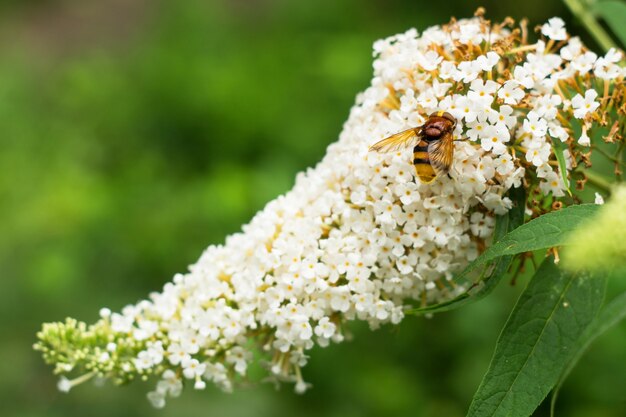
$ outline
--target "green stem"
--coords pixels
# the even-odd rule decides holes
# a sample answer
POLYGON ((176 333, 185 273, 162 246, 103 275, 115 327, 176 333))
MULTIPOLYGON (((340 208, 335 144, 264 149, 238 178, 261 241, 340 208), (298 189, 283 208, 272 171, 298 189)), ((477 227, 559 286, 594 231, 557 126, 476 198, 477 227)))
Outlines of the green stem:
POLYGON ((617 48, 614 42, 609 35, 598 22, 590 11, 587 2, 583 0, 564 0, 564 2, 576 17, 586 28, 602 48, 607 51, 611 48, 617 48))

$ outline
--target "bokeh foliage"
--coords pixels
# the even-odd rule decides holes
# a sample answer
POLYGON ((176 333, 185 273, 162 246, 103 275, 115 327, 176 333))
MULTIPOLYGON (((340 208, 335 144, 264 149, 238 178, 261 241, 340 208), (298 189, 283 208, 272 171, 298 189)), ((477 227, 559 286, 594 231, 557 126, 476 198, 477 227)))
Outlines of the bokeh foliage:
MULTIPOLYGON (((374 40, 412 27, 422 28, 459 16, 470 16, 477 4, 460 0, 428 3, 396 0, 295 2, 286 0, 188 1, 40 1, 2 3, 0 86, 0 332, 0 407, 3 416, 143 416, 147 415, 284 416, 462 416, 489 361, 495 339, 521 286, 502 285, 483 302, 429 319, 409 318, 400 326, 372 332, 357 326, 354 341, 314 351, 305 372, 315 388, 303 396, 258 383, 227 396, 217 391, 189 392, 162 411, 154 411, 143 397, 148 387, 138 383, 124 389, 83 385, 67 395, 56 392, 55 381, 37 353, 30 348, 41 322, 73 316, 90 322, 102 305, 116 310, 158 288, 196 259, 207 244, 220 243, 273 197, 289 189, 297 172, 315 163, 337 136, 357 92, 367 85, 371 76, 371 45, 374 40)), ((560 395, 559 411, 567 416, 623 416, 626 412, 626 394, 623 389, 626 361, 615 362, 626 350, 623 326, 596 343, 566 383, 560 395)), ((493 19, 527 16, 533 25, 557 14, 571 21, 571 16, 557 0, 483 1, 493 19)), ((585 37, 577 25, 569 25, 572 31, 585 37)))

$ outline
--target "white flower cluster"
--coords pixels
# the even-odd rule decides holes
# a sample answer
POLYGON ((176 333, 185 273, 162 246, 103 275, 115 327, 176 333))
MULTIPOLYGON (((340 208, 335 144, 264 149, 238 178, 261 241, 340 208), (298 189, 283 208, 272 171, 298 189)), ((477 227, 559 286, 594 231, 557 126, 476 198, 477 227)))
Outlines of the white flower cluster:
MULTIPOLYGON (((533 171, 544 195, 563 196, 566 186, 553 152, 553 141, 590 144, 585 132, 598 105, 598 93, 591 87, 568 99, 558 81, 592 72, 602 79, 622 79, 625 71, 616 64, 622 56, 613 49, 603 58, 585 50, 577 38, 570 39, 558 52, 551 44, 568 38, 561 20, 554 17, 541 30, 549 40, 521 47, 519 51, 505 49, 512 32, 502 26, 491 26, 477 18, 426 29, 420 37, 416 29, 376 42, 373 84, 358 97, 338 141, 329 147, 325 158, 316 167, 298 175, 294 189, 268 204, 241 232, 228 237, 224 245, 209 247, 187 274, 177 276, 161 292, 118 313, 102 315, 114 333, 143 343, 142 349, 127 366, 131 372, 160 374, 161 380, 149 397, 155 406, 163 406, 166 395, 179 395, 182 380, 192 380, 198 390, 209 380, 229 391, 238 376, 244 376, 253 355, 249 341, 254 338, 271 359, 268 368, 276 379, 294 381, 298 392, 306 388, 299 369, 307 363, 306 350, 342 340, 346 321, 365 320, 373 327, 402 321, 404 308, 412 303, 427 304, 449 299, 465 289, 451 278, 485 248, 494 230, 495 215, 505 213, 513 204, 505 194, 533 171), (430 113, 445 110, 457 118, 455 138, 454 151, 454 160, 450 175, 425 185, 416 179, 411 148, 388 154, 368 153, 369 146, 387 136, 423 124, 430 113), (567 120, 568 114, 582 120, 583 136, 576 138, 567 120)), ((571 165, 572 154, 566 149, 567 167, 571 165)))

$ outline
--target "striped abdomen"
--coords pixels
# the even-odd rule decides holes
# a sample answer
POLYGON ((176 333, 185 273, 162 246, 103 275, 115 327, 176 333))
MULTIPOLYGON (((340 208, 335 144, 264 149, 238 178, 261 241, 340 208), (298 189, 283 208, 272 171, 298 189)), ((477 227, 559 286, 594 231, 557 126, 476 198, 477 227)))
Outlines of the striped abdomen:
POLYGON ((417 175, 423 183, 430 183, 435 179, 436 175, 435 171, 431 165, 429 156, 428 151, 428 144, 425 140, 421 140, 413 149, 413 155, 414 159, 413 162, 417 175))

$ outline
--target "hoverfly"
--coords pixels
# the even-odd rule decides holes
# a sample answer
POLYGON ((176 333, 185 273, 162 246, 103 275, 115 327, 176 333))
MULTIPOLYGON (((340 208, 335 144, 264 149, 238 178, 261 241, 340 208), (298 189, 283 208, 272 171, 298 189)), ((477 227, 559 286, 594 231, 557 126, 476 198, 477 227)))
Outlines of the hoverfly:
POLYGON ((422 183, 431 183, 437 177, 448 173, 452 163, 454 150, 453 141, 453 131, 456 125, 456 118, 447 112, 440 111, 431 114, 426 122, 421 126, 408 129, 390 136, 378 142, 370 147, 370 151, 385 152, 395 151, 413 144, 413 162, 417 175, 422 183))

